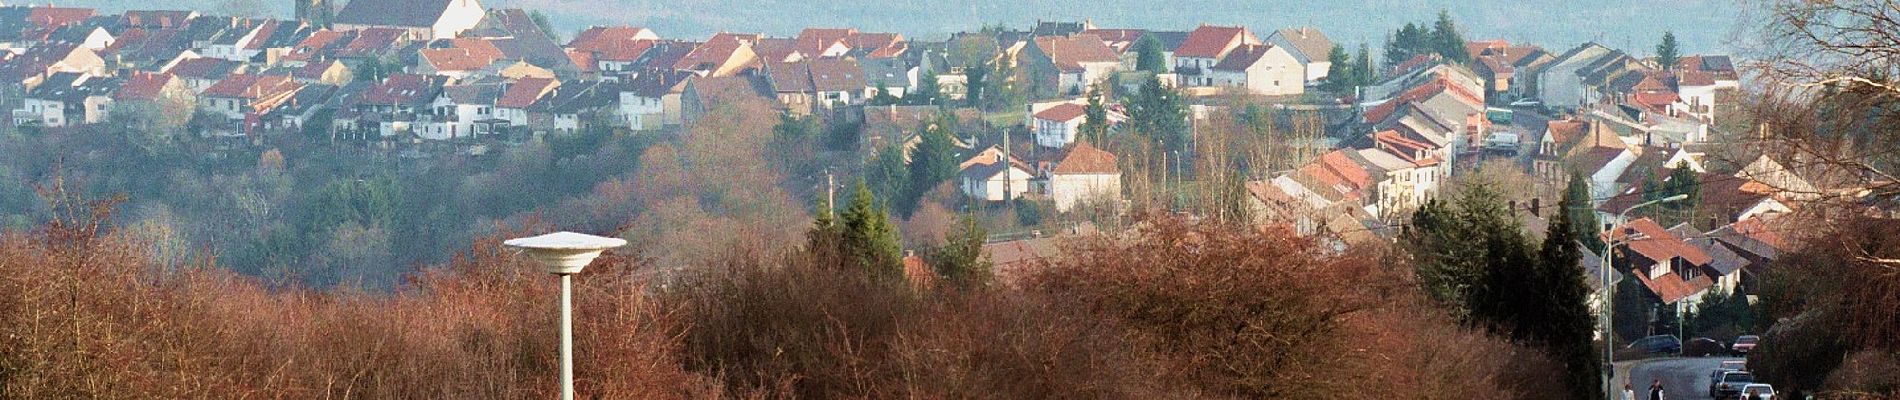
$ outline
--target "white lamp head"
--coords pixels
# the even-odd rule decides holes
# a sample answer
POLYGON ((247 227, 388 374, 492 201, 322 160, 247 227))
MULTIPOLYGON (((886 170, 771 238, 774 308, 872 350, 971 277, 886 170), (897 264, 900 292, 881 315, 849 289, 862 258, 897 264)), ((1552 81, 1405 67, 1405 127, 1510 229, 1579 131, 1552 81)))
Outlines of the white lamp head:
POLYGON ((564 231, 531 237, 506 240, 504 245, 522 250, 528 255, 544 265, 548 272, 559 275, 575 274, 579 272, 605 250, 626 245, 627 240, 597 236, 564 231))

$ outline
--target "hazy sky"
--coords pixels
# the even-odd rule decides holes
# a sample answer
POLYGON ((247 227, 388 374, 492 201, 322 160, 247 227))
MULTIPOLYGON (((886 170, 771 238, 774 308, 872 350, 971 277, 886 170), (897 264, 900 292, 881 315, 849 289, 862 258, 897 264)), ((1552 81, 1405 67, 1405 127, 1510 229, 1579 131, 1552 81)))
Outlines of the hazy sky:
MULTIPOLYGON (((1641 55, 1649 54, 1664 30, 1674 30, 1688 52, 1724 52, 1741 15, 1735 0, 1428 0, 1397 1, 1351 0, 1315 1, 1279 0, 691 0, 479 0, 487 7, 521 7, 542 10, 570 32, 593 24, 625 24, 650 27, 667 38, 702 38, 721 30, 751 32, 790 36, 806 26, 834 26, 903 33, 914 38, 940 38, 950 32, 976 28, 990 22, 1026 28, 1037 20, 1093 20, 1098 26, 1188 30, 1201 23, 1242 24, 1263 32, 1278 27, 1308 25, 1320 27, 1338 42, 1381 44, 1383 34, 1409 21, 1429 22, 1441 8, 1450 11, 1471 39, 1498 38, 1537 43, 1558 52, 1590 39, 1641 55)), ((290 0, 183 0, 163 4, 201 9, 253 8, 276 16, 289 16, 290 0)), ((73 0, 58 4, 98 7, 105 11, 154 7, 147 0, 73 0)))

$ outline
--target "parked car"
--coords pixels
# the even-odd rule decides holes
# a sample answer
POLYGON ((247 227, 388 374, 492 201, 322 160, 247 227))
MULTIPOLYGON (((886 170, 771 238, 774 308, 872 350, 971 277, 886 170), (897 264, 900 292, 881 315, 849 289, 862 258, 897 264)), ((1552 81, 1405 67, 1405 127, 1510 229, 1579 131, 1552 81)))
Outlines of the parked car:
POLYGON ((1691 357, 1703 357, 1727 353, 1727 347, 1723 346, 1721 342, 1708 338, 1694 338, 1683 345, 1683 355, 1691 357))
POLYGON ((1748 385, 1754 383, 1752 374, 1747 372, 1717 369, 1711 373, 1711 382, 1708 394, 1715 399, 1740 398, 1743 388, 1748 385))
POLYGON ((1758 383, 1752 383, 1743 387, 1741 394, 1743 400, 1773 400, 1775 393, 1771 385, 1758 383))
POLYGON ((1726 370, 1747 371, 1746 364, 1746 360, 1730 360, 1726 361, 1722 361, 1719 368, 1726 370))
POLYGON ((1760 337, 1756 335, 1744 335, 1736 338, 1734 343, 1730 347, 1733 352, 1740 355, 1746 355, 1756 346, 1760 339, 1760 337))
POLYGON ((1661 354, 1665 353, 1670 354, 1680 353, 1682 349, 1682 344, 1679 338, 1673 335, 1656 335, 1643 338, 1631 343, 1628 348, 1639 350, 1646 354, 1661 354))

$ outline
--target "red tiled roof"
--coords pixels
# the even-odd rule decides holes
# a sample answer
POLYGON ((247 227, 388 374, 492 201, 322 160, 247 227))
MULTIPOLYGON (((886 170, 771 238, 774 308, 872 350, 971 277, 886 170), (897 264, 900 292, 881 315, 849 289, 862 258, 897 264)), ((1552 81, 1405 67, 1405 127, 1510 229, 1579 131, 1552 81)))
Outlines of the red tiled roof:
POLYGON ((293 47, 284 57, 287 60, 294 60, 305 61, 312 60, 321 55, 322 52, 345 35, 341 32, 326 30, 320 30, 313 33, 293 47))
POLYGON ((1146 31, 1139 29, 1088 29, 1080 32, 1081 34, 1097 36, 1118 54, 1124 53, 1133 49, 1134 45, 1146 31))
POLYGON ((1666 108, 1670 105, 1678 102, 1680 98, 1678 94, 1673 92, 1638 92, 1630 95, 1630 101, 1636 104, 1655 110, 1661 110, 1666 108))
POLYGON ((894 33, 862 32, 854 32, 845 39, 846 44, 856 50, 873 49, 872 55, 881 52, 887 52, 894 48, 904 48, 904 40, 902 35, 894 33))
MULTIPOLYGON (((856 33, 856 29, 844 28, 806 28, 800 32, 796 39, 795 49, 806 54, 807 57, 818 57, 825 50, 835 44, 843 42, 850 36, 856 33)), ((852 43, 844 43, 849 47, 852 43)))
POLYGON ((1389 117, 1403 105, 1430 98, 1439 94, 1448 92, 1460 101, 1472 106, 1482 108, 1484 103, 1480 97, 1459 85, 1452 84, 1447 77, 1440 75, 1428 83, 1413 87, 1388 101, 1368 110, 1366 114, 1366 123, 1377 123, 1389 117))
POLYGON ((1235 45, 1249 42, 1240 38, 1252 36, 1244 27, 1231 27, 1207 25, 1202 25, 1190 33, 1184 42, 1175 51, 1175 57, 1220 58, 1235 45))
POLYGON ((1090 35, 1076 35, 1067 37, 1051 36, 1037 37, 1034 41, 1035 45, 1049 56, 1058 69, 1069 72, 1074 72, 1083 70, 1082 63, 1108 63, 1120 61, 1114 51, 1097 37, 1090 35))
POLYGON ((1086 107, 1072 103, 1064 103, 1046 109, 1035 114, 1035 118, 1052 121, 1063 122, 1069 121, 1083 117, 1086 112, 1086 107))
POLYGON ((508 87, 497 101, 496 107, 507 108, 519 108, 524 109, 534 104, 552 87, 558 84, 558 82, 548 78, 524 78, 514 83, 508 87))
POLYGON ((27 17, 28 21, 40 27, 49 28, 61 26, 85 21, 94 15, 95 10, 90 8, 56 7, 48 6, 44 7, 31 7, 27 17))
POLYGON ((1495 40, 1474 41, 1470 41, 1465 44, 1466 49, 1471 58, 1475 59, 1491 50, 1501 50, 1509 47, 1509 43, 1501 39, 1493 39, 1495 40))
POLYGON ((1678 72, 1678 86, 1688 87, 1711 86, 1716 84, 1716 79, 1715 74, 1703 71, 1687 70, 1678 72))
POLYGON ((737 34, 720 32, 705 42, 700 44, 677 61, 673 67, 682 70, 697 70, 704 64, 710 64, 716 67, 727 62, 742 47, 746 46, 748 42, 758 40, 758 35, 737 34))
POLYGON ((1113 154, 1095 147, 1085 142, 1075 142, 1051 171, 1052 174, 1120 174, 1117 157, 1113 154))
POLYGON ((1680 258, 1692 265, 1706 265, 1713 260, 1707 253, 1676 236, 1650 218, 1642 218, 1625 224, 1609 232, 1612 239, 1623 243, 1624 247, 1656 262, 1666 262, 1673 258, 1680 258))
POLYGON ((1673 272, 1665 274, 1655 279, 1650 279, 1647 273, 1638 272, 1634 274, 1640 282, 1660 297, 1665 304, 1669 304, 1687 298, 1713 286, 1713 281, 1706 275, 1698 275, 1693 279, 1686 281, 1673 272))
POLYGON ((433 79, 429 76, 413 74, 392 74, 379 84, 368 89, 363 93, 360 101, 365 104, 380 105, 422 105, 432 101, 435 94, 433 79))
POLYGON ((462 71, 477 70, 492 64, 503 56, 501 51, 488 41, 479 39, 456 39, 452 42, 455 47, 422 49, 418 51, 418 55, 439 71, 462 71))
POLYGON ((156 99, 162 94, 164 87, 175 79, 174 75, 160 73, 133 71, 125 80, 118 92, 112 97, 117 100, 151 100, 156 99))
POLYGON ((336 51, 336 56, 342 57, 363 56, 375 54, 379 52, 394 50, 401 38, 407 35, 408 31, 392 28, 370 28, 356 31, 354 39, 336 51))
POLYGON ((1388 130, 1386 131, 1376 132, 1373 136, 1375 143, 1401 159, 1419 166, 1426 166, 1435 165, 1440 161, 1435 157, 1428 155, 1420 157, 1414 155, 1427 152, 1434 149, 1433 145, 1407 138, 1396 131, 1388 130))
POLYGON ((1547 122, 1547 135, 1552 135, 1552 141, 1559 144, 1567 143, 1576 139, 1581 136, 1584 131, 1585 126, 1583 121, 1577 120, 1553 120, 1547 122))
POLYGON ((647 31, 643 28, 639 28, 628 26, 595 26, 576 34, 575 38, 566 44, 569 49, 590 52, 597 52, 613 45, 643 40, 637 38, 647 31))
POLYGON ((122 13, 121 23, 130 27, 156 28, 165 29, 182 27, 186 25, 192 12, 188 11, 166 10, 127 10, 122 13))

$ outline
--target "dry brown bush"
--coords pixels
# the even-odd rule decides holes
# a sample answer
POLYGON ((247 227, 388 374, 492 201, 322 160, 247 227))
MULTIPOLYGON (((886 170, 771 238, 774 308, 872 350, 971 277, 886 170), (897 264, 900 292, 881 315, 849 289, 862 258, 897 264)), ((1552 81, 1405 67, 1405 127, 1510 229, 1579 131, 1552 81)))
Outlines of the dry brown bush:
MULTIPOLYGON (((555 391, 555 280, 503 250, 496 239, 483 240, 450 265, 418 275, 397 294, 373 294, 341 289, 327 292, 267 288, 254 279, 233 274, 202 258, 173 272, 147 260, 135 240, 118 236, 84 236, 51 228, 42 234, 9 233, 0 238, 0 398, 521 398, 555 391)), ((577 285, 579 361, 579 389, 583 395, 611 398, 699 397, 717 393, 711 382, 681 370, 675 358, 681 320, 660 310, 644 295, 645 285, 628 273, 639 265, 627 256, 600 260, 577 285)))
POLYGON ((1254 232, 1195 225, 1172 219, 1148 219, 1130 236, 1097 240, 1070 251, 1073 257, 1049 266, 1029 279, 1032 291, 1064 309, 1119 325, 1139 364, 1147 366, 1155 380, 1169 384, 1165 391, 1220 397, 1281 398, 1467 398, 1507 392, 1507 398, 1531 398, 1535 381, 1561 376, 1532 370, 1519 377, 1508 373, 1522 366, 1547 362, 1532 353, 1458 325, 1425 301, 1399 268, 1385 269, 1365 257, 1325 257, 1314 243, 1282 231, 1254 232))

